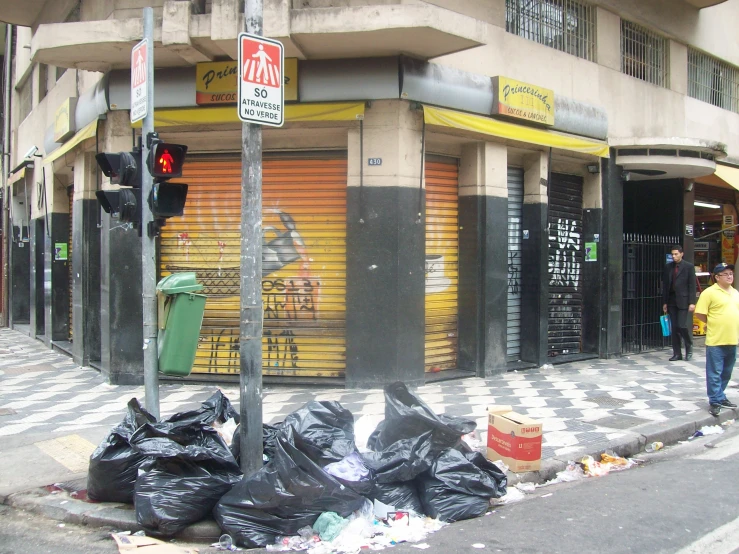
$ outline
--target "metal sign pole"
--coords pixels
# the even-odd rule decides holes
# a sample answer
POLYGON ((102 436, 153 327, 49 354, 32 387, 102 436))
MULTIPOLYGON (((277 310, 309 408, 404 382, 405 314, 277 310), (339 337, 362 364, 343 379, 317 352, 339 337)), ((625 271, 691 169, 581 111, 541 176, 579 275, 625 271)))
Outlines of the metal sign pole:
MULTIPOLYGON (((241 304, 240 331, 240 449, 241 469, 247 477, 262 468, 263 445, 262 438, 262 344, 263 318, 261 287, 262 277, 262 130, 260 124, 242 123, 241 238, 240 286, 241 304)), ((244 13, 247 33, 261 36, 263 32, 263 0, 246 0, 244 13)))
POLYGON ((147 7, 143 9, 144 23, 144 39, 146 43, 146 65, 147 79, 146 83, 147 109, 142 128, 142 161, 140 170, 142 177, 141 205, 142 219, 141 227, 142 245, 142 285, 143 307, 143 333, 145 408, 159 420, 159 392, 157 334, 156 267, 156 245, 155 238, 150 230, 153 217, 148 201, 152 187, 153 179, 147 165, 147 161, 150 149, 149 139, 154 131, 154 51, 153 36, 154 16, 152 7, 147 7))

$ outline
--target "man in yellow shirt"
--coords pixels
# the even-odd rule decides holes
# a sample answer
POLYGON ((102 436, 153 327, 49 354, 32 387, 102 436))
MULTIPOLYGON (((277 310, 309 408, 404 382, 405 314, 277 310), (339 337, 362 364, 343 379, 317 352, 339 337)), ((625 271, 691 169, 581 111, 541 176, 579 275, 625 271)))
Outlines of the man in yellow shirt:
POLYGON ((706 383, 711 415, 718 416, 722 407, 736 408, 737 406, 726 398, 725 390, 731 378, 739 340, 739 292, 732 287, 734 276, 734 265, 722 263, 714 267, 713 274, 716 283, 701 293, 695 309, 695 316, 700 320, 707 323, 706 344, 706 383))

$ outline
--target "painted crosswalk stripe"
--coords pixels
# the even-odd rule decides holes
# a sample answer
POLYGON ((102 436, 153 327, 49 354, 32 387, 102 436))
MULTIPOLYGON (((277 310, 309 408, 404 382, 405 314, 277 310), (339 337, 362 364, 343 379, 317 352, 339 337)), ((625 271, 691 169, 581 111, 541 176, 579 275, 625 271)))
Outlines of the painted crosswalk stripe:
POLYGON ((715 448, 710 449, 703 453, 695 456, 694 459, 718 461, 739 453, 739 436, 736 436, 729 439, 727 439, 716 444, 715 448))
POLYGON ((712 554, 731 554, 736 549, 737 543, 737 536, 739 533, 739 517, 705 535, 693 543, 678 551, 676 554, 704 554, 709 552, 712 554))

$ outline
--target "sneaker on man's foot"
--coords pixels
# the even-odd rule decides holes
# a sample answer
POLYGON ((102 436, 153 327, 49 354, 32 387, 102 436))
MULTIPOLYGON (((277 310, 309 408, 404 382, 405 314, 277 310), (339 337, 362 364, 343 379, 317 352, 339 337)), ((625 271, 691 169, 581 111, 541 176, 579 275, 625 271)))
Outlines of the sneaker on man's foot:
POLYGON ((731 408, 735 408, 738 406, 725 398, 725 399, 720 402, 720 405, 724 407, 731 408))
POLYGON ((722 407, 721 404, 710 404, 709 412, 712 416, 717 417, 719 416, 722 407))

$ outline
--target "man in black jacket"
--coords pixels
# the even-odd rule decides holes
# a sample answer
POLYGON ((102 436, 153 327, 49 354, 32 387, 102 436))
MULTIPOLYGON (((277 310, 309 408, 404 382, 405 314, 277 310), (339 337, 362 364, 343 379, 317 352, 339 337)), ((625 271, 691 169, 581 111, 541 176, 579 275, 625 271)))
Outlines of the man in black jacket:
POLYGON ((684 340, 686 353, 685 359, 689 361, 692 357, 692 314, 695 308, 696 294, 696 280, 695 269, 692 263, 683 260, 683 248, 679 245, 674 245, 671 250, 673 261, 667 264, 664 270, 662 292, 664 313, 669 313, 672 330, 671 335, 672 339, 673 355, 669 361, 682 360, 681 344, 680 337, 684 340))

